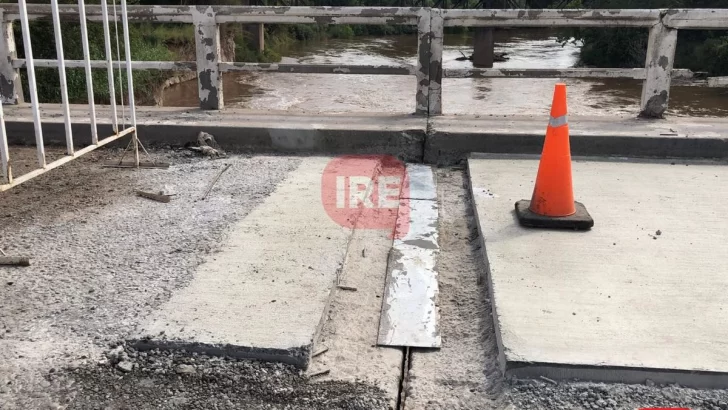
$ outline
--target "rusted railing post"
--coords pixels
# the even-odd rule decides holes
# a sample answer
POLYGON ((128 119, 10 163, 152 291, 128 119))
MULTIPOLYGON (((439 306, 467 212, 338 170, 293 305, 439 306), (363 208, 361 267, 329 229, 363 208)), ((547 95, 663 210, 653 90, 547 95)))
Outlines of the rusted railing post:
POLYGON ((650 29, 646 61, 646 78, 643 85, 640 110, 640 117, 651 118, 662 118, 668 106, 671 78, 675 55, 678 30, 667 27, 660 21, 650 29))
POLYGON ((23 97, 21 84, 18 70, 13 68, 12 61, 17 58, 17 52, 13 29, 13 22, 5 20, 3 10, 0 10, 0 29, 2 32, 2 41, 0 41, 0 95, 2 104, 17 104, 23 102, 23 97))
POLYGON ((219 27, 216 22, 215 13, 212 7, 199 6, 191 9, 195 27, 196 49, 196 57, 198 77, 199 101, 200 108, 204 110, 218 110, 223 109, 223 81, 219 66, 221 52, 219 27))
POLYGON ((442 9, 432 9, 430 28, 432 38, 430 46, 430 65, 429 74, 430 78, 429 101, 429 108, 428 112, 430 116, 442 115, 442 82, 443 68, 442 70, 444 31, 444 23, 442 9))
POLYGON ((423 8, 419 10, 418 21, 418 50, 416 76, 417 87, 416 94, 416 108, 415 115, 427 116, 429 112, 429 101, 430 79, 429 71, 430 69, 431 43, 431 9, 427 8, 423 8))

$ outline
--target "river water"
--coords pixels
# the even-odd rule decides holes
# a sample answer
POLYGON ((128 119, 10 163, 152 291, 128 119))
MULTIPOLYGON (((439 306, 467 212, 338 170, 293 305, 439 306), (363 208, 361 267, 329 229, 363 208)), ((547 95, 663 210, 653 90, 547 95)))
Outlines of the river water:
MULTIPOLYGON (((325 113, 413 113, 416 81, 414 76, 295 74, 280 73, 226 73, 224 80, 225 106, 261 110, 325 113)), ((443 79, 443 110, 445 114, 494 115, 546 114, 549 110, 555 79, 443 79)), ((339 64, 416 64, 416 35, 375 38, 337 39, 299 44, 284 53, 282 63, 339 64)), ((505 30, 496 32, 496 52, 508 52, 509 61, 495 63, 495 68, 568 68, 577 65, 579 48, 576 44, 560 44, 553 33, 541 31, 505 30)), ((637 115, 642 81, 619 79, 581 80, 567 78, 570 113, 578 115, 637 115)), ((728 90, 697 87, 672 87, 669 114, 681 116, 725 116, 728 112, 728 90)), ((471 61, 456 61, 463 54, 472 54, 472 38, 460 35, 446 35, 443 56, 445 68, 471 68, 471 61)), ((197 82, 193 80, 170 87, 163 94, 163 104, 169 106, 197 106, 197 82)))

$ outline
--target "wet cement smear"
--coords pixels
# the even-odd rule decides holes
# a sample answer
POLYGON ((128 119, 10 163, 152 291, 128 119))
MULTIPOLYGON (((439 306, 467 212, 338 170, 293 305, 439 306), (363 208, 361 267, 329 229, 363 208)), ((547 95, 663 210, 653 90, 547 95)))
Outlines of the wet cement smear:
MULTIPOLYGON (((358 113, 365 112, 410 113, 415 111, 416 80, 413 76, 292 74, 281 73, 226 73, 224 85, 226 106, 259 110, 283 110, 313 113, 358 113)), ((447 114, 482 115, 548 115, 555 79, 443 79, 443 111, 447 114)), ((282 63, 395 65, 416 63, 417 40, 415 35, 375 38, 337 39, 300 44, 285 52, 282 63)), ((496 32, 496 52, 508 53, 509 61, 495 63, 495 68, 571 68, 578 64, 579 45, 571 43, 563 45, 556 40, 555 33, 541 30, 504 30, 496 32)), ((638 112, 642 81, 626 79, 606 79, 592 80, 566 79, 569 89, 569 110, 576 115, 635 116, 638 112)), ((684 116, 724 116, 728 113, 728 90, 697 87, 673 87, 668 114, 684 116)), ((473 68, 471 61, 456 61, 459 56, 472 54, 472 38, 461 35, 446 35, 443 54, 444 68, 459 69, 473 68)), ((164 93, 164 104, 170 106, 194 106, 198 105, 197 82, 194 80, 173 86, 164 93)))

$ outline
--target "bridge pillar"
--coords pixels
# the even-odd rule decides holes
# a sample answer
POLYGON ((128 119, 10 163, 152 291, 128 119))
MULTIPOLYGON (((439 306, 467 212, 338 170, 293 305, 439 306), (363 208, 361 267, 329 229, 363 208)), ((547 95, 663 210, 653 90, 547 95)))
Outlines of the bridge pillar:
POLYGON ((244 30, 250 35, 250 45, 256 48, 256 51, 263 52, 265 48, 265 25, 262 23, 258 23, 254 24, 249 24, 244 26, 244 30))
POLYGON ((2 38, 0 41, 0 96, 2 104, 10 104, 14 105, 23 102, 23 93, 19 74, 19 70, 13 68, 11 61, 17 57, 17 52, 13 30, 13 23, 10 21, 4 21, 3 10, 0 10, 0 29, 2 32, 2 38))
POLYGON ((473 64, 475 67, 488 68, 492 68, 494 61, 494 42, 493 29, 482 27, 475 28, 474 43, 473 64))
POLYGON ((197 10, 193 10, 193 20, 195 27, 197 72, 198 76, 199 105, 202 110, 220 110, 224 108, 223 95, 223 78, 219 68, 221 49, 219 26, 216 22, 214 10, 210 6, 203 10, 203 6, 198 6, 197 10))
POLYGON ((668 106, 671 78, 674 62, 678 30, 666 27, 661 21, 650 29, 646 61, 646 78, 644 82, 642 92, 640 117, 651 118, 662 118, 668 106))

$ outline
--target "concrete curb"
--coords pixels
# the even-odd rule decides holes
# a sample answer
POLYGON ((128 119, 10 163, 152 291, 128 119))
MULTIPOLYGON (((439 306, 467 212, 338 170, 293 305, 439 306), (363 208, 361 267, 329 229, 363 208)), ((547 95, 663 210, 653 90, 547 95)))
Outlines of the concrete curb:
MULTIPOLYGON (((246 110, 203 111, 180 108, 139 107, 137 113, 139 132, 144 143, 153 146, 180 146, 195 139, 199 130, 211 133, 224 149, 233 152, 333 155, 342 154, 390 154, 406 161, 445 165, 461 162, 472 152, 520 154, 540 154, 545 130, 545 119, 536 116, 488 117, 453 116, 449 115, 428 118, 409 115, 365 114, 330 115, 275 112, 253 112, 246 110)), ((572 155, 652 158, 691 158, 728 159, 728 120, 717 118, 673 118, 665 120, 641 120, 633 118, 589 117, 570 118, 572 155)), ((34 145, 34 131, 29 106, 8 106, 5 113, 7 133, 11 144, 34 145)), ((44 105, 42 112, 44 139, 48 145, 65 146, 63 118, 59 105, 44 105)), ((75 104, 72 109, 74 139, 78 148, 91 142, 87 110, 75 104)), ((97 106, 100 136, 111 135, 108 107, 97 106)), ((115 146, 122 146, 127 142, 121 141, 115 146)))
MULTIPOLYGON (((628 136, 605 135, 572 135, 570 139, 572 155, 590 157, 610 157, 724 159, 728 158, 728 139, 720 138, 691 138, 628 136)), ((447 165, 462 161, 471 153, 516 154, 541 154, 544 137, 542 134, 468 133, 453 133, 444 131, 435 131, 427 136, 424 152, 424 162, 441 165, 447 165)))
MULTIPOLYGON (((242 124, 234 126, 197 125, 139 124, 139 132, 146 146, 181 146, 187 142, 195 140, 198 132, 204 131, 214 135, 215 139, 226 151, 292 154, 388 154, 396 156, 407 162, 422 162, 425 137, 424 129, 383 130, 339 129, 267 128, 242 124)), ((33 123, 6 121, 6 127, 10 144, 25 145, 34 145, 33 123)), ((63 123, 46 123, 42 126, 46 145, 65 146, 65 132, 63 123)), ((77 147, 91 144, 90 130, 87 124, 74 124, 72 130, 77 147)), ((98 127, 100 136, 113 134, 110 124, 102 124, 98 127)), ((119 147, 126 146, 128 139, 123 140, 110 145, 119 147)))

